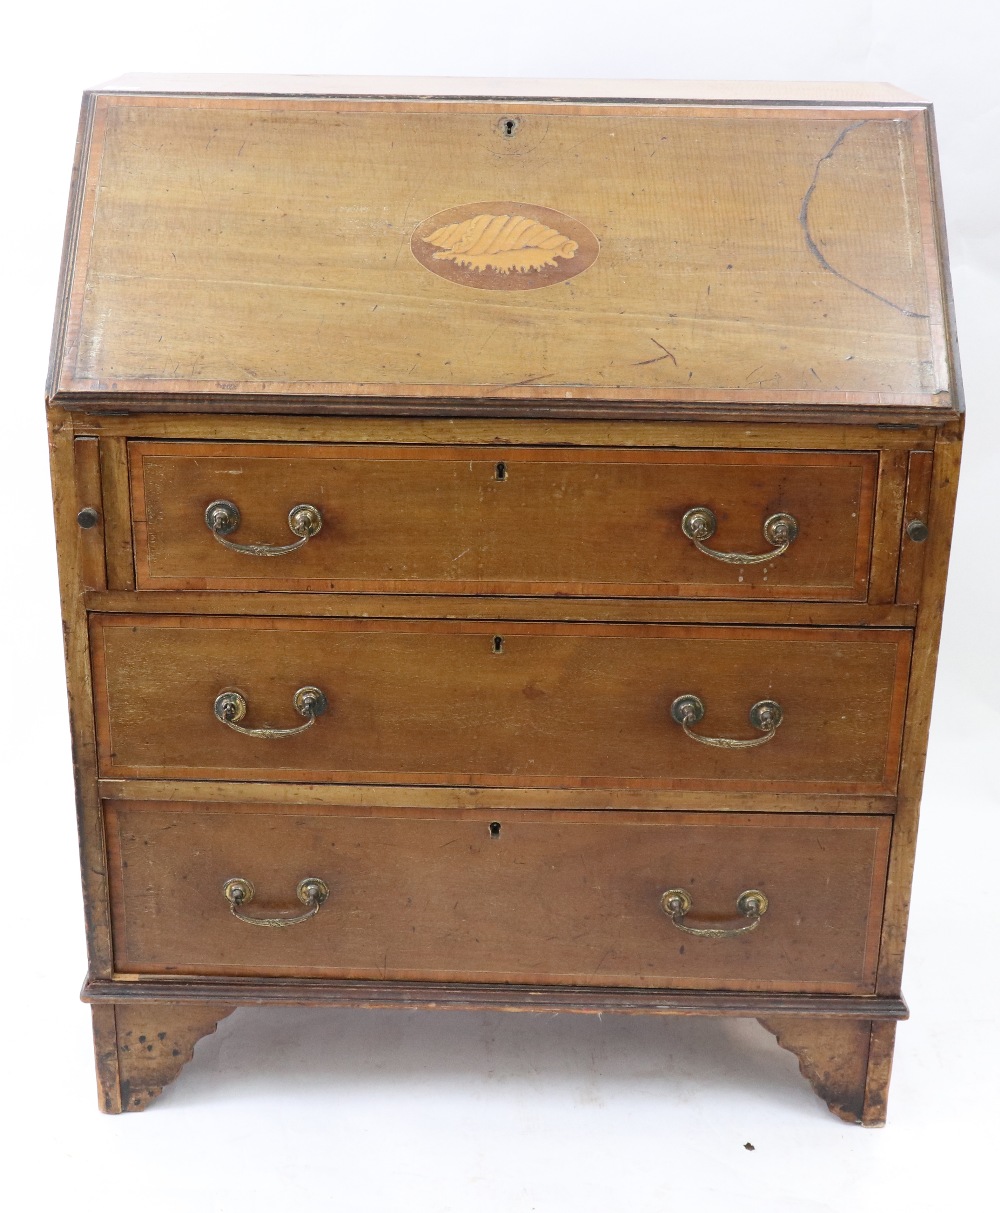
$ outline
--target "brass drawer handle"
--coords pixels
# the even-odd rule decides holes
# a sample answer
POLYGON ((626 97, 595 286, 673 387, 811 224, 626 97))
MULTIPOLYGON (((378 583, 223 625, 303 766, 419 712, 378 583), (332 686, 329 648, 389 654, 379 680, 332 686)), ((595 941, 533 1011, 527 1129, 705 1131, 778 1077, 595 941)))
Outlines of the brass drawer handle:
POLYGON ((223 893, 229 903, 230 909, 234 917, 247 924, 260 927, 283 928, 303 922, 315 916, 329 896, 329 887, 323 880, 313 877, 307 877, 300 881, 296 889, 297 899, 310 908, 304 913, 292 916, 260 917, 249 916, 241 912, 241 907, 253 900, 255 890, 251 882, 243 877, 234 877, 226 881, 223 887, 223 893))
POLYGON ((714 747, 728 749, 752 748, 771 741, 782 721, 783 715, 780 705, 772 700, 760 700, 752 706, 749 713, 751 726, 762 731, 763 736, 751 739, 714 738, 694 733, 690 726, 701 721, 705 714, 705 706, 697 695, 685 694, 674 699, 670 710, 673 720, 681 726, 688 737, 702 744, 714 747))
POLYGON ((291 553, 303 547, 309 539, 318 534, 322 527, 322 517, 315 505, 301 504, 292 507, 288 515, 288 525, 292 533, 301 537, 296 541, 286 545, 272 545, 260 543, 237 544, 225 538, 239 527, 241 519, 240 511, 234 502, 226 500, 216 500, 209 504, 204 515, 206 524, 216 541, 232 551, 259 556, 276 556, 291 553))
POLYGON ((248 736, 271 738, 294 736, 312 727, 317 717, 325 713, 328 708, 327 698, 319 688, 308 686, 297 689, 293 697, 293 706, 300 716, 307 717, 307 722, 300 726, 280 729, 267 726, 255 728, 242 727, 239 723, 246 715, 247 702, 244 696, 236 691, 221 692, 216 698, 213 707, 215 718, 235 731, 248 736))
POLYGON ((785 553, 798 534, 797 520, 789 514, 783 513, 774 514, 765 521, 762 531, 766 540, 774 549, 768 553, 752 555, 722 552, 707 547, 705 541, 711 538, 717 527, 717 520, 712 510, 704 505, 687 510, 681 521, 681 530, 695 545, 699 551, 721 562, 736 565, 750 565, 768 562, 785 553))
POLYGON ((692 898, 685 889, 672 889, 662 893, 661 906, 676 928, 692 935, 707 938, 729 938, 755 930, 768 907, 768 899, 761 890, 752 889, 742 892, 736 900, 737 911, 748 920, 743 925, 732 928, 698 928, 687 926, 684 920, 692 907, 692 898))

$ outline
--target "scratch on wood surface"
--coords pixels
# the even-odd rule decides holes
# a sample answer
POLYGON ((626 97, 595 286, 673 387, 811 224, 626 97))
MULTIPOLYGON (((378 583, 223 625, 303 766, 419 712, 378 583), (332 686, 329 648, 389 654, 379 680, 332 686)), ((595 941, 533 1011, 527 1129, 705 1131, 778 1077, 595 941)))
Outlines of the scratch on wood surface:
POLYGON ((651 365, 669 358, 676 367, 678 364, 675 355, 654 338, 650 338, 654 345, 664 352, 660 355, 646 360, 631 363, 635 366, 642 366, 651 365))
POLYGON ((799 219, 808 249, 823 268, 838 278, 873 298, 889 306, 909 318, 930 319, 927 314, 913 311, 883 296, 848 277, 833 266, 827 259, 817 245, 809 227, 809 210, 812 199, 818 184, 823 164, 831 159, 844 141, 852 132, 867 124, 868 120, 862 119, 844 128, 826 154, 820 158, 815 167, 812 179, 801 204, 799 219))
POLYGON ((529 377, 503 386, 512 387, 527 386, 539 382, 544 379, 552 377, 550 372, 545 374, 540 374, 529 377))
POLYGON ((611 947, 607 948, 594 968, 592 973, 597 974, 601 969, 610 954, 611 954, 611 947))
POLYGON ((410 233, 407 228, 408 215, 416 197, 430 173, 428 169, 421 177, 407 199, 399 226, 403 231, 403 236, 397 249, 393 264, 394 269, 397 265, 404 250, 410 250, 410 233))

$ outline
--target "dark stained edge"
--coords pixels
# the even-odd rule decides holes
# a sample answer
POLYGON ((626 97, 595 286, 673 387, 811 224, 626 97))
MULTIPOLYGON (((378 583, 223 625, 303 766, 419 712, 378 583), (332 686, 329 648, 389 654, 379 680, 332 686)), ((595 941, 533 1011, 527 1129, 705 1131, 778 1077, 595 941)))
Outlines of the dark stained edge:
POLYGON ((83 94, 69 194, 55 310, 45 391, 47 400, 54 399, 64 358, 65 340, 71 302, 71 282, 75 273, 80 224, 90 153, 96 94, 89 92, 83 94))
POLYGON ((880 1107, 866 1121, 864 1117, 869 1080, 869 1061, 873 1028, 878 1021, 837 1021, 833 1024, 788 1017, 760 1018, 760 1025, 775 1036, 778 1044, 796 1056, 801 1074, 834 1114, 847 1123, 884 1123, 884 1115, 878 1116, 885 1104, 885 1090, 881 1091, 880 1107))
POLYGON ((884 404, 868 402, 805 404, 791 402, 747 400, 645 403, 638 401, 580 400, 569 402, 540 398, 521 400, 468 396, 449 400, 421 397, 312 397, 245 395, 115 393, 104 389, 101 393, 57 392, 48 399, 50 405, 95 416, 121 416, 154 413, 203 413, 213 415, 325 416, 501 419, 687 421, 703 420, 769 424, 779 422, 836 425, 855 423, 889 427, 942 427, 958 415, 949 403, 928 395, 926 404, 884 404))
POLYGON ((385 1007, 408 1009, 496 1010, 593 1013, 711 1014, 738 1017, 791 1015, 898 1020, 908 1019, 909 1011, 903 998, 689 992, 637 988, 536 986, 495 984, 315 980, 202 979, 86 980, 80 998, 90 1004, 158 1001, 225 1004, 231 1006, 275 1005, 385 1007))
POLYGON ((926 110, 926 132, 929 179, 932 197, 936 240, 938 249, 938 268, 941 280, 945 330, 948 355, 950 380, 949 385, 952 408, 957 414, 965 416, 965 400, 957 333, 947 234, 944 214, 942 185, 933 105, 927 105, 926 110))

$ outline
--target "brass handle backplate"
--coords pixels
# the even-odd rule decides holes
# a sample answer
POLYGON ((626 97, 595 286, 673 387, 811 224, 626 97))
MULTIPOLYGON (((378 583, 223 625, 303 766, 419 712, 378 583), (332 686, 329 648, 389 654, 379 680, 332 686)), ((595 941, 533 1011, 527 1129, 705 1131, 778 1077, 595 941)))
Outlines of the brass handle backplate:
POLYGON ((694 936, 717 939, 734 937, 755 930, 768 907, 768 898, 761 890, 752 889, 742 892, 736 900, 737 911, 747 920, 744 924, 733 928, 699 928, 686 925, 685 918, 692 908, 692 898, 685 889, 670 889, 662 894, 660 901, 661 907, 676 928, 694 936))
POLYGON ((690 726, 699 723, 705 715, 705 706, 697 695, 685 694, 674 699, 670 710, 672 719, 681 726, 688 737, 702 744, 718 748, 739 749, 757 747, 772 740, 783 719, 782 709, 778 703, 772 700, 760 700, 751 707, 749 717, 751 725, 763 733, 762 737, 746 739, 716 738, 694 733, 690 726))
POLYGON ((765 520, 763 527, 764 538, 772 547, 772 551, 761 554, 743 554, 717 551, 706 546, 706 541, 713 536, 717 528, 717 519, 712 510, 703 505, 689 509, 683 516, 680 526, 684 535, 693 542, 699 551, 719 561, 734 565, 751 565, 769 562, 785 553, 798 534, 798 523, 792 515, 785 513, 774 514, 765 520))
POLYGON ((275 728, 268 726, 253 728, 241 726, 239 722, 245 717, 247 710, 247 701, 239 691, 228 691, 220 693, 214 701, 213 710, 215 717, 222 723, 237 732, 249 736, 269 738, 279 738, 297 735, 312 727, 317 717, 328 711, 328 702, 324 693, 317 687, 305 686, 297 690, 293 697, 293 706, 300 716, 307 717, 306 724, 289 728, 275 728))
POLYGON ((209 504, 204 515, 206 524, 216 541, 229 549, 240 553, 261 556, 276 556, 291 553, 302 547, 322 529, 322 517, 315 505, 301 504, 292 507, 288 515, 288 525, 293 534, 299 536, 296 541, 285 545, 274 545, 262 543, 237 544, 225 537, 237 530, 241 521, 240 511, 234 502, 226 500, 216 500, 209 504))
POLYGON ((315 916, 330 894, 329 886, 321 879, 314 877, 306 877, 297 884, 296 893, 299 900, 308 907, 305 913, 290 916, 256 917, 242 913, 241 907, 252 901, 255 893, 254 887, 250 881, 241 877, 227 879, 222 890, 234 917, 247 924, 260 927, 283 928, 303 922, 315 916))

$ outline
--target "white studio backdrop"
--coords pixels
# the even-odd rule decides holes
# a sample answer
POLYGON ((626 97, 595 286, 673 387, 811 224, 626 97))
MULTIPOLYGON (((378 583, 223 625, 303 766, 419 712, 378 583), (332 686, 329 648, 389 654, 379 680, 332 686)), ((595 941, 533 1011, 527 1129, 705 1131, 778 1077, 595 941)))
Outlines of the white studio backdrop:
POLYGON ((150 1213, 268 1207, 494 1213, 686 1210, 709 1213, 747 1203, 778 1213, 863 1213, 878 1209, 992 1208, 998 1050, 995 1042, 998 818, 998 506, 1000 425, 994 364, 1000 306, 1000 116, 995 85, 1000 29, 993 0, 845 0, 821 7, 795 0, 551 2, 339 3, 97 0, 20 7, 5 18, 2 325, 3 597, 4 942, 5 1206, 15 1210, 66 1201, 84 1213, 128 1201, 150 1213), (196 1060, 146 1114, 106 1119, 96 1112, 88 1013, 76 1000, 85 965, 42 396, 80 92, 124 71, 243 72, 712 79, 887 80, 935 101, 968 410, 967 441, 916 875, 905 988, 914 1017, 899 1028, 888 1128, 872 1132, 839 1124, 815 1098, 787 1055, 751 1021, 301 1010, 240 1011, 200 1045, 196 1060))

